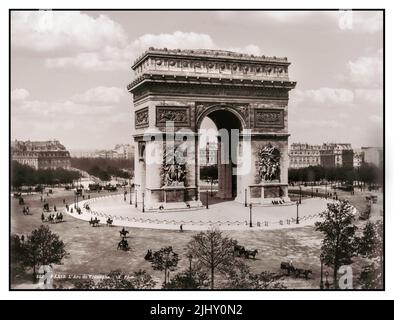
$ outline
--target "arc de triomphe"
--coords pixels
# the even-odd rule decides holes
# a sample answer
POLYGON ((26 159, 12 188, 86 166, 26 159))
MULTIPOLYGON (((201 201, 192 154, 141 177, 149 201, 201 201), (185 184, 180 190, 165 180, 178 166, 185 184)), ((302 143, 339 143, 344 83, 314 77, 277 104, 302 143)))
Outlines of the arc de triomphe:
POLYGON ((220 50, 174 50, 150 48, 137 59, 132 67, 135 73, 135 80, 128 85, 128 90, 133 96, 133 136, 135 147, 135 174, 134 179, 138 208, 148 210, 180 208, 191 208, 201 205, 199 194, 199 129, 203 119, 208 116, 216 125, 220 133, 218 157, 219 188, 218 196, 224 199, 236 199, 234 201, 258 204, 270 203, 274 199, 288 200, 288 92, 295 87, 296 82, 289 80, 287 58, 256 56, 220 50))

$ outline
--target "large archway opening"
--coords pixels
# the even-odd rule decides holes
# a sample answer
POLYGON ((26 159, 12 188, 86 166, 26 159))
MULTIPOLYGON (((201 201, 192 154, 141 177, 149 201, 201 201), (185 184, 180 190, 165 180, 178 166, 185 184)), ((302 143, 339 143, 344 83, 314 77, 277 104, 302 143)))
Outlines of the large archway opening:
MULTIPOLYGON (((239 138, 239 134, 242 129, 242 124, 240 119, 234 112, 224 108, 213 108, 204 115, 199 124, 199 164, 198 168, 200 175, 200 190, 209 193, 213 201, 233 200, 237 194, 237 179, 236 172, 239 138)), ((205 196, 200 198, 204 200, 205 196)))

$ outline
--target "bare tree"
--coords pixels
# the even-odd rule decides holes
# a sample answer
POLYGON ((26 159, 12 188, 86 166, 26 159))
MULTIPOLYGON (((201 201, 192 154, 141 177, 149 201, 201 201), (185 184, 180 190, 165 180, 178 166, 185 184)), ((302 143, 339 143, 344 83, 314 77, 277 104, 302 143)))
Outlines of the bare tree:
POLYGON ((199 263, 210 271, 211 289, 214 289, 214 279, 216 271, 223 272, 227 272, 232 266, 234 262, 234 247, 235 241, 230 238, 223 236, 221 232, 217 230, 210 230, 205 232, 201 232, 194 236, 188 244, 188 248, 189 252, 199 263))

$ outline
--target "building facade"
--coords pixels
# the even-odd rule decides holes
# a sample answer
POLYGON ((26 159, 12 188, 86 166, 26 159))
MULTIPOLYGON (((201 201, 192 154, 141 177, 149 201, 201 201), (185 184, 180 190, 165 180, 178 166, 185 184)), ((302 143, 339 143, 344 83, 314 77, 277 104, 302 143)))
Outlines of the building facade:
POLYGON ((364 159, 364 163, 371 164, 372 164, 378 167, 382 166, 383 164, 384 159, 383 148, 377 147, 363 147, 362 146, 361 151, 363 153, 364 159))
POLYGON ((62 144, 58 140, 42 141, 18 141, 16 140, 11 143, 11 155, 12 159, 22 164, 30 166, 36 169, 56 169, 58 168, 69 169, 71 165, 70 160, 70 154, 62 144))
POLYGON ((354 163, 354 153, 350 143, 325 143, 321 145, 312 145, 304 143, 292 143, 289 154, 290 158, 290 168, 303 168, 311 166, 336 167, 353 167, 354 163))
POLYGON ((354 150, 353 163, 353 167, 356 168, 360 168, 361 166, 364 162, 364 153, 360 150, 362 149, 356 149, 358 150, 354 150))
POLYGON ((213 142, 207 142, 206 146, 204 147, 200 147, 200 166, 208 166, 217 165, 218 155, 218 144, 213 142))
POLYGON ((290 152, 289 157, 290 155, 290 168, 303 168, 311 166, 320 166, 321 162, 320 156, 321 146, 317 145, 312 145, 304 143, 293 143, 291 145, 290 152))
POLYGON ((71 156, 78 158, 94 158, 117 159, 134 159, 134 145, 130 144, 118 144, 112 149, 93 150, 87 151, 89 150, 83 151, 71 151, 71 156))

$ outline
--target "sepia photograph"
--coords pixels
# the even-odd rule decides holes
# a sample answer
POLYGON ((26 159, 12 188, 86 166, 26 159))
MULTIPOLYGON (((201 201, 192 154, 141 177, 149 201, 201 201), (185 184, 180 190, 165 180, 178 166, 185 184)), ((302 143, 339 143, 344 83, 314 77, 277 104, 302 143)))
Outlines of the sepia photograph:
POLYGON ((9 290, 72 291, 132 290, 151 291, 265 291, 385 291, 385 186, 384 101, 385 9, 346 10, 332 9, 221 10, 53 9, 9 9, 9 16, 9 290))

